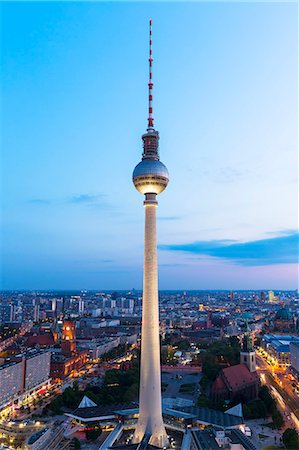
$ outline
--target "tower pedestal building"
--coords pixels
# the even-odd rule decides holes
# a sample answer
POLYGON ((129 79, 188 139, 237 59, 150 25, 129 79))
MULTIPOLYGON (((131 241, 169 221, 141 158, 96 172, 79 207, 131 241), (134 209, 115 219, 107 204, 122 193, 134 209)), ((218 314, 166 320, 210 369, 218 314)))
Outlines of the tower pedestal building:
POLYGON ((147 132, 142 136, 143 144, 143 151, 142 160, 135 168, 133 174, 133 180, 135 187, 140 193, 145 195, 144 205, 145 211, 144 265, 142 311, 141 356, 140 383, 139 416, 133 440, 137 443, 141 442, 143 438, 148 438, 150 444, 162 448, 168 446, 168 439, 162 417, 161 384, 159 325, 158 280, 156 229, 156 221, 157 195, 165 189, 169 180, 167 168, 160 162, 158 153, 159 133, 154 129, 152 111, 152 91, 153 87, 152 76, 152 58, 151 19, 150 22, 150 48, 149 65, 150 69, 149 78, 149 112, 147 132))

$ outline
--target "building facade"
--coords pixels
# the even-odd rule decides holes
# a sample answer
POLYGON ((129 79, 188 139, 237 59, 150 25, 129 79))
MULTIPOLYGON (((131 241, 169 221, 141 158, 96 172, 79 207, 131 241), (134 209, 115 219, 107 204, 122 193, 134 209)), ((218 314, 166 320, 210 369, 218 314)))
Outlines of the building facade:
POLYGON ((40 388, 41 386, 50 382, 50 365, 51 353, 47 351, 32 350, 17 356, 6 362, 0 366, 0 408, 2 408, 14 400, 21 401, 31 395, 35 390, 40 388))
POLYGON ((25 374, 24 387, 25 391, 29 391, 40 385, 46 381, 50 379, 50 370, 51 352, 48 351, 44 352, 40 352, 36 355, 35 352, 29 353, 26 359, 26 367, 25 374))
POLYGON ((291 342, 290 345, 290 357, 291 367, 299 377, 299 342, 291 342))
POLYGON ((290 353, 290 345, 293 343, 299 342, 299 337, 294 335, 274 334, 265 334, 262 338, 261 345, 264 350, 269 356, 271 358, 278 364, 287 366, 291 364, 290 353))

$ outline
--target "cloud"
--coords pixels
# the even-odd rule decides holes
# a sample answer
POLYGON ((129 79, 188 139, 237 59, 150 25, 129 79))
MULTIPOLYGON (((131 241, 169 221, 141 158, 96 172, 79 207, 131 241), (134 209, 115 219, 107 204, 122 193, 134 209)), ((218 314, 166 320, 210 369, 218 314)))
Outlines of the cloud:
POLYGON ((289 233, 273 238, 259 240, 247 242, 241 242, 230 240, 199 241, 187 244, 160 245, 159 248, 163 250, 187 252, 196 255, 202 255, 230 260, 240 265, 247 266, 254 266, 280 264, 298 263, 299 236, 297 232, 289 233))
POLYGON ((51 204, 51 201, 47 199, 35 198, 31 199, 27 202, 29 203, 37 205, 47 205, 51 204))
POLYGON ((104 259, 88 260, 76 259, 78 260, 73 260, 73 263, 77 264, 90 265, 108 264, 115 263, 116 261, 112 259, 104 259))
POLYGON ((181 219, 181 217, 179 216, 157 216, 157 220, 164 221, 172 221, 181 219))
POLYGON ((217 181, 226 183, 230 183, 235 181, 236 179, 241 177, 248 173, 248 171, 242 171, 238 169, 236 169, 232 167, 221 167, 223 168, 219 169, 218 174, 216 178, 217 181))
POLYGON ((176 263, 163 263, 158 265, 160 266, 158 267, 177 267, 186 266, 186 264, 176 263))
POLYGON ((82 193, 83 194, 74 195, 70 197, 66 198, 58 199, 54 199, 50 200, 50 199, 37 198, 29 199, 28 203, 36 205, 59 205, 67 203, 73 205, 79 205, 96 206, 103 205, 103 201, 104 195, 102 194, 93 195, 82 193))
POLYGON ((79 195, 75 195, 71 197, 68 201, 73 204, 93 204, 99 201, 104 196, 100 195, 93 195, 85 194, 81 194, 79 195))
POLYGON ((284 230, 270 231, 266 232, 267 235, 278 237, 285 236, 289 236, 297 233, 297 230, 293 229, 282 229, 284 230))

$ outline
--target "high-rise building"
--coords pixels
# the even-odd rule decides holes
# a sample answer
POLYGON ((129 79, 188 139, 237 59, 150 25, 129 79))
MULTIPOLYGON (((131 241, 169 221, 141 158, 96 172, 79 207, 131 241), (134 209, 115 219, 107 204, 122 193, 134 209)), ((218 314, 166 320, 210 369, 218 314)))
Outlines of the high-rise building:
POLYGON ((50 366, 51 352, 47 351, 31 350, 16 356, 12 359, 0 365, 0 408, 17 399, 20 401, 30 395, 33 391, 50 382, 50 366))
POLYGON ((162 417, 161 384, 159 325, 158 284, 156 229, 156 219, 157 197, 167 186, 169 179, 168 171, 165 165, 160 162, 158 153, 159 133, 154 129, 153 109, 152 105, 153 99, 152 60, 152 32, 150 19, 149 75, 149 111, 147 132, 142 136, 143 144, 143 151, 142 160, 135 168, 133 174, 133 181, 136 189, 145 196, 144 204, 145 214, 144 265, 143 286, 141 349, 139 416, 134 435, 134 442, 138 443, 147 438, 150 444, 162 448, 168 446, 168 439, 162 417))
POLYGON ((58 340, 59 340, 61 335, 57 319, 55 318, 51 327, 51 329, 53 336, 55 344, 58 340))
POLYGON ((279 301, 279 297, 277 297, 275 296, 273 291, 268 291, 268 299, 269 303, 278 303, 279 301))
POLYGON ((260 298, 261 302, 263 302, 264 304, 265 300, 265 293, 266 292, 262 291, 260 293, 260 298))
POLYGON ((12 322, 14 313, 13 315, 14 310, 13 305, 9 304, 0 304, 0 324, 6 322, 12 322))
POLYGON ((23 392, 24 384, 24 360, 20 359, 19 361, 13 361, 5 363, 0 365, 0 408, 7 404, 15 397, 19 395, 23 392))
POLYGON ((52 308, 52 312, 55 313, 56 313, 57 305, 57 299, 55 298, 53 298, 51 304, 52 308))
POLYGON ((33 315, 33 319, 36 323, 37 322, 40 320, 40 306, 38 298, 33 300, 34 304, 33 315))
POLYGON ((26 360, 25 383, 24 388, 26 392, 44 383, 50 379, 50 368, 51 352, 47 351, 41 352, 33 351, 27 353, 26 360))
POLYGON ((79 300, 78 307, 78 312, 79 316, 83 316, 84 312, 84 300, 80 298, 79 300))

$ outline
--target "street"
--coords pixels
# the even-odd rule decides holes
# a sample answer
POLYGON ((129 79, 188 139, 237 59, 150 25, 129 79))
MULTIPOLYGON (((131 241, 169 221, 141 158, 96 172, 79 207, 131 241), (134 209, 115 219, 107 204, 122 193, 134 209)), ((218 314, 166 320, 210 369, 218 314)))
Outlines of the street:
POLYGON ((289 378, 289 374, 288 370, 278 369, 268 364, 262 356, 257 353, 256 356, 258 366, 257 370, 260 375, 261 381, 270 388, 272 394, 277 401, 278 406, 284 416, 285 424, 285 428, 296 428, 299 432, 299 400, 298 396, 294 391, 294 387, 292 386, 292 382, 289 378))

